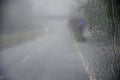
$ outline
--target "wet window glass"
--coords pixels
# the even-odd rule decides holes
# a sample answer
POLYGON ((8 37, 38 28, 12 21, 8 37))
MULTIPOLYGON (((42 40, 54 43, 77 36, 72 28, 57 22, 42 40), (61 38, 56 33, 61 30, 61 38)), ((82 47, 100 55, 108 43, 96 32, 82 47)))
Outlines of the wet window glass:
POLYGON ((0 80, 120 80, 119 76, 120 76, 120 36, 120 1, 118 0, 0 0, 0 80))

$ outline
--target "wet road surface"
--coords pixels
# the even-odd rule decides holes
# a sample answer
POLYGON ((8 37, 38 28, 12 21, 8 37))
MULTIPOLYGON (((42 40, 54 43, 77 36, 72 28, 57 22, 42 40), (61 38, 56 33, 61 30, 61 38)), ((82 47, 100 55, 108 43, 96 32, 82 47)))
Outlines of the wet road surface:
MULTIPOLYGON (((25 31, 31 29, 37 30, 41 29, 44 30, 44 34, 41 36, 36 37, 34 40, 8 48, 3 49, 1 52, 1 65, 3 69, 4 74, 5 75, 1 76, 7 80, 88 80, 88 76, 87 73, 86 73, 79 55, 78 54, 77 50, 75 48, 74 43, 69 31, 68 24, 68 16, 65 20, 65 18, 60 19, 59 16, 64 16, 71 14, 70 13, 70 8, 71 4, 74 4, 74 0, 22 0, 21 2, 17 1, 10 2, 5 8, 6 15, 5 19, 7 24, 4 32, 7 31, 7 25, 12 22, 15 23, 14 31, 16 32, 20 32, 25 31), (59 17, 54 18, 44 18, 46 17, 41 18, 41 16, 58 16, 59 17), (27 27, 21 27, 25 25, 27 27)), ((12 31, 11 31, 8 29, 10 32, 14 32, 12 31)), ((13 26, 12 24, 11 27, 13 26)))
MULTIPOLYGON (((41 37, 36 38, 35 40, 16 46, 6 49, 2 51, 2 59, 5 73, 5 77, 9 80, 88 80, 88 77, 86 73, 80 58, 75 49, 73 44, 72 39, 70 35, 69 30, 67 26, 67 22, 66 20, 64 21, 51 21, 48 25, 53 27, 52 31, 48 33, 41 37)), ((48 30, 49 32, 49 29, 48 30)))

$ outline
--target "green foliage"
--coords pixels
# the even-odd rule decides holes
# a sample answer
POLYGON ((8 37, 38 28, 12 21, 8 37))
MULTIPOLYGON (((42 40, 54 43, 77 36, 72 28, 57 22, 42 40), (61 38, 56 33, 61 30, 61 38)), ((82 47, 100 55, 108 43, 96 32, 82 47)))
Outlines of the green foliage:
POLYGON ((114 32, 114 30, 112 18, 113 17, 112 13, 111 4, 111 0, 90 0, 86 6, 85 12, 88 19, 88 23, 89 21, 90 26, 94 27, 96 25, 97 26, 97 30, 100 31, 101 31, 106 34, 106 33, 110 35, 108 36, 113 36, 114 32))
POLYGON ((103 3, 101 5, 105 7, 107 9, 103 10, 106 12, 108 18, 111 18, 113 16, 112 13, 112 5, 111 7, 112 3, 111 5, 111 0, 99 0, 103 3))

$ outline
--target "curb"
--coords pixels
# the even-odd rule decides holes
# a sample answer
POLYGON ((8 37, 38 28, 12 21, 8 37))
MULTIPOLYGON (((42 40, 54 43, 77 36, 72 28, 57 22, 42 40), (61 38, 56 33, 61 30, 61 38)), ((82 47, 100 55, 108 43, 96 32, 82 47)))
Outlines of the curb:
POLYGON ((82 62, 84 69, 85 67, 85 72, 88 74, 89 78, 89 80, 97 80, 95 75, 91 69, 89 68, 88 63, 85 58, 80 52, 79 46, 77 42, 74 37, 73 33, 70 29, 69 27, 69 30, 71 37, 73 41, 73 45, 75 46, 76 51, 77 51, 80 58, 82 62))

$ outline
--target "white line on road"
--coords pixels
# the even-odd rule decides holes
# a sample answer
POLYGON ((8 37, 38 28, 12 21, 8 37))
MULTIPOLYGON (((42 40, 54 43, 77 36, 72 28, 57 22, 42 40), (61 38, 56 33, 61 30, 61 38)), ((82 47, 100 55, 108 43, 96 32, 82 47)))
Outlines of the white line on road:
POLYGON ((30 56, 26 56, 21 62, 23 63, 27 62, 30 58, 30 56))
POLYGON ((97 80, 94 73, 93 72, 90 68, 89 69, 88 63, 84 57, 80 52, 81 52, 79 48, 79 46, 76 40, 75 39, 73 34, 71 30, 69 29, 71 36, 72 39, 74 43, 73 44, 75 47, 76 51, 77 51, 80 58, 82 62, 83 66, 84 67, 86 72, 88 75, 90 80, 97 80))

